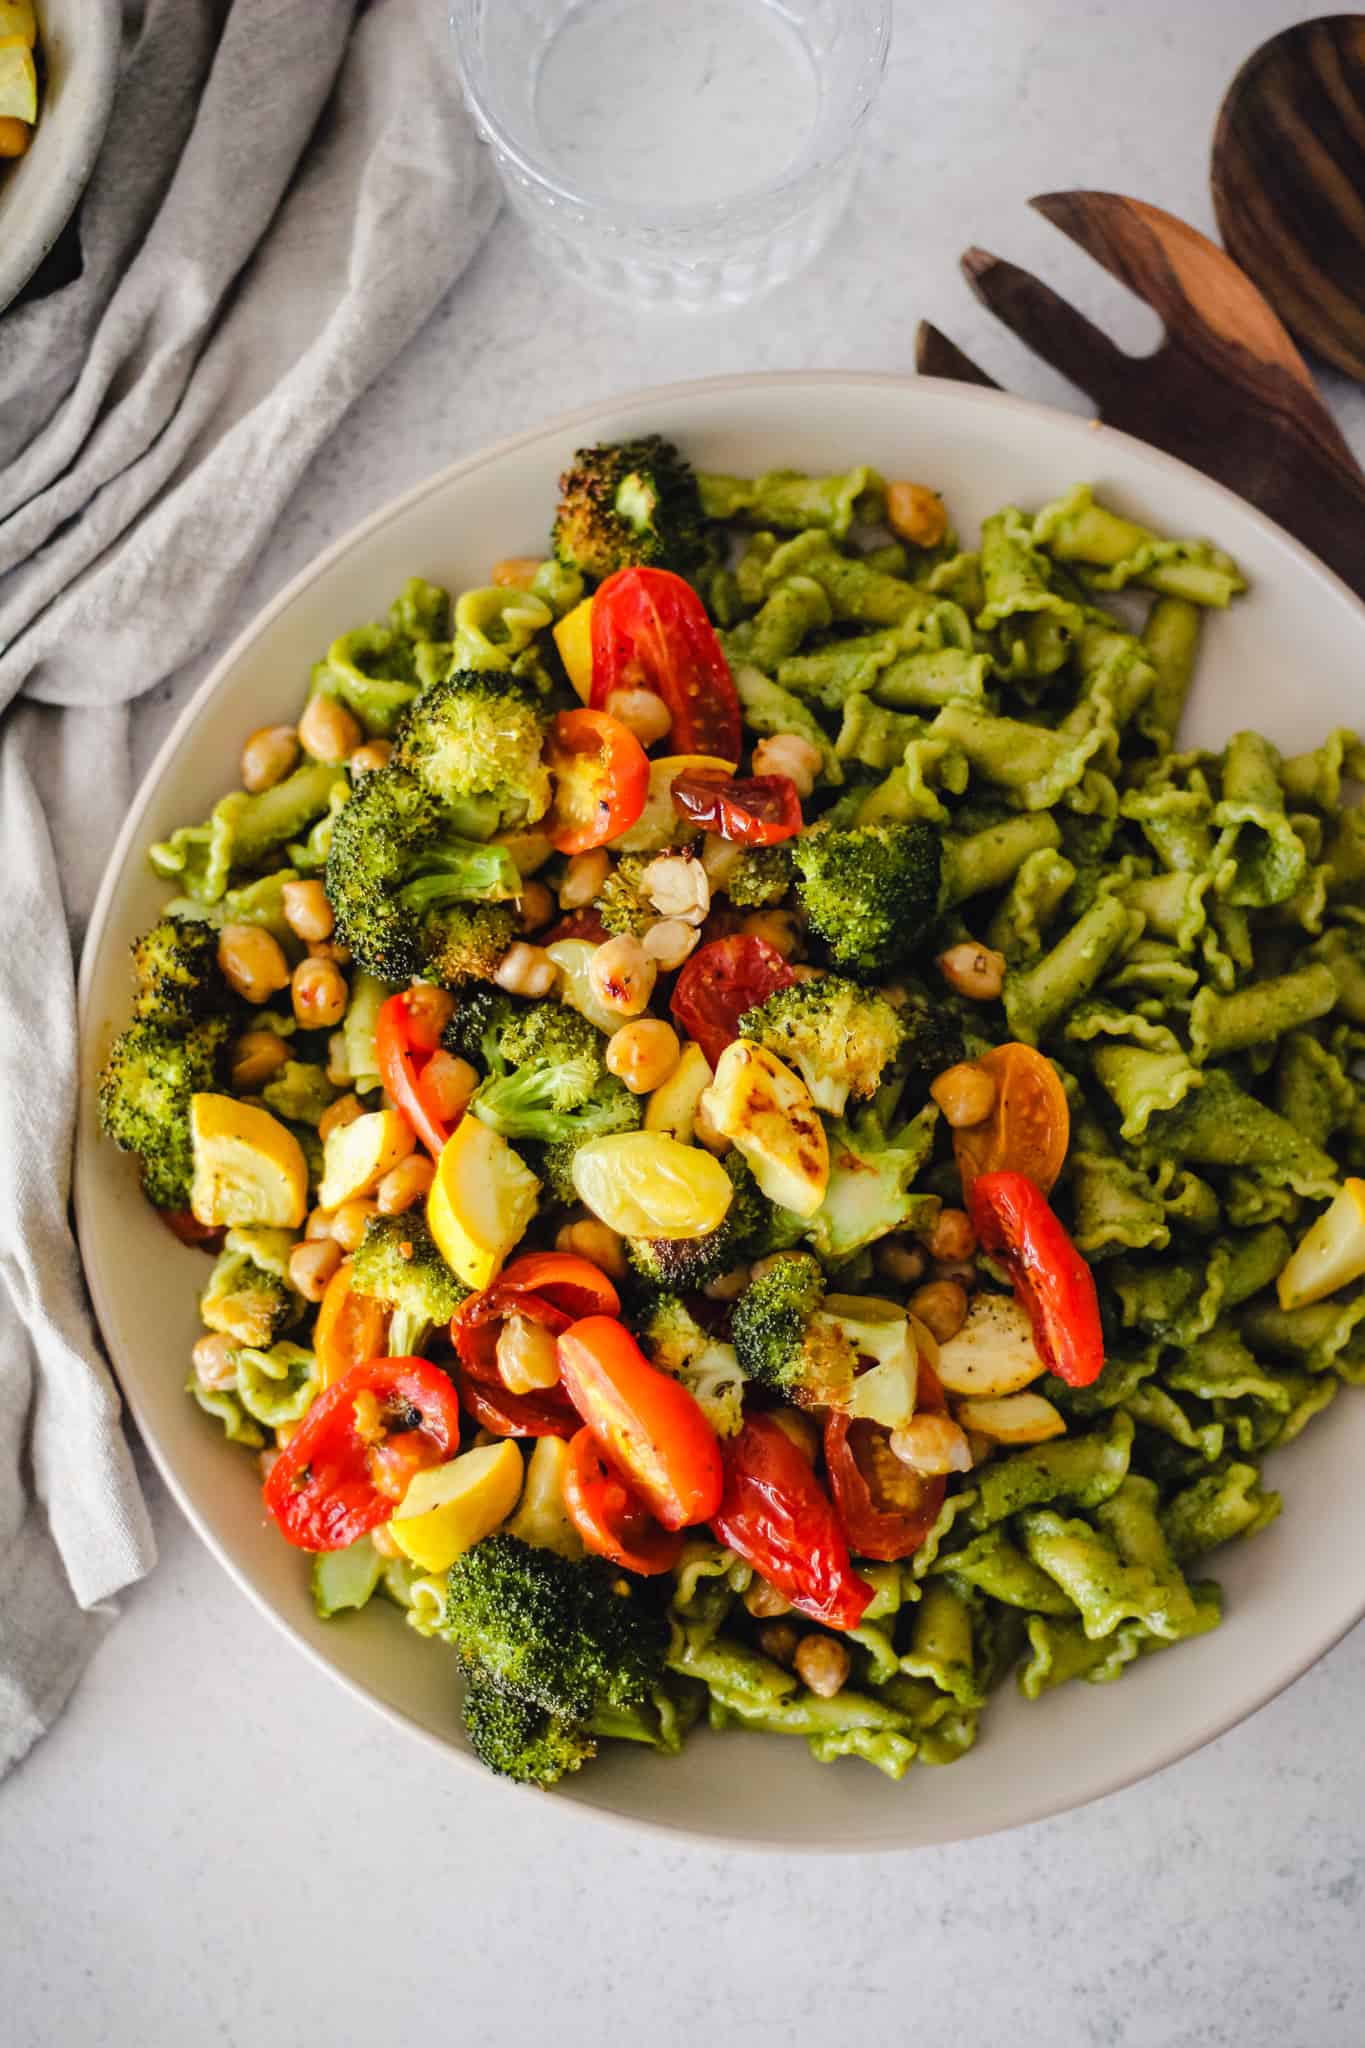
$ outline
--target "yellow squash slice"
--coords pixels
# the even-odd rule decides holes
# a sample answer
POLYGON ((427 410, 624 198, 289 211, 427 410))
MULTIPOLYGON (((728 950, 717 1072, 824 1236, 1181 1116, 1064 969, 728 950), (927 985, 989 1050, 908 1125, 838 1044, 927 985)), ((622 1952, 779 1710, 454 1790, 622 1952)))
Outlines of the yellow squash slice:
POLYGON ((444 1147, 428 1198, 427 1219, 440 1252, 465 1284, 477 1290, 489 1284, 524 1233, 535 1211, 539 1181, 504 1138, 472 1115, 465 1115, 444 1147))
POLYGON ((404 1554, 428 1573, 446 1572, 457 1557, 497 1529, 517 1504, 523 1484, 523 1459, 515 1441, 508 1439, 472 1450, 440 1466, 417 1472, 408 1486, 405 1497, 387 1526, 391 1537, 404 1554))
POLYGON ((191 1097, 191 1132, 194 1160, 191 1193, 191 1210, 197 1222, 212 1227, 264 1224, 295 1231, 303 1223, 307 1211, 308 1167, 301 1146, 289 1128, 263 1108, 217 1093, 197 1093, 191 1097))

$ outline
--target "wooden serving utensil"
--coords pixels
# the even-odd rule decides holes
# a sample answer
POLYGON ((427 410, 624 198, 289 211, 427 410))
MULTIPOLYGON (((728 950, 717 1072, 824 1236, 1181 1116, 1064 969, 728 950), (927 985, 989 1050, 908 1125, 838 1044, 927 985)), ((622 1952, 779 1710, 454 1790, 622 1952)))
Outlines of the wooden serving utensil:
POLYGON ((1210 179, 1219 227, 1229 252, 1269 299, 1300 343, 1355 378, 1365 382, 1365 14, 1342 14, 1295 25, 1264 43, 1242 66, 1223 101, 1214 136, 1210 179))
MULTIPOLYGON (((1021 268, 974 247, 961 260, 973 292, 1036 353, 1091 396, 1102 420, 1192 463, 1288 528, 1365 598, 1365 476, 1327 409, 1295 344, 1263 296, 1225 252, 1178 218, 1145 203, 1108 192, 1072 191, 1035 197, 1030 203, 1159 313, 1165 328, 1164 343, 1150 356, 1132 357, 1042 282, 1021 268)), ((921 372, 985 384, 993 382, 946 337, 926 323, 917 334, 916 361, 921 372)))

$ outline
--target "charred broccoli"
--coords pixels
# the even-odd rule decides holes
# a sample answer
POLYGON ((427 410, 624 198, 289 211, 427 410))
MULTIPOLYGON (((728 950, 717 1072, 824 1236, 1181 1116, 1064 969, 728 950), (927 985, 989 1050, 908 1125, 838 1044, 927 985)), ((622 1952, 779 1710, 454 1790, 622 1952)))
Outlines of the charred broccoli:
POLYGON ((371 1216, 354 1256, 351 1284, 356 1292, 384 1301, 393 1310, 388 1332, 388 1351, 391 1356, 422 1355, 434 1330, 447 1323, 471 1290, 449 1269, 420 1210, 411 1210, 395 1216, 371 1216))
POLYGON ((476 1757, 492 1771, 522 1783, 549 1786, 596 1756, 597 1742, 582 1724, 554 1714, 504 1687, 477 1665, 468 1675, 464 1707, 464 1725, 476 1757))
POLYGON ((789 892, 793 878, 793 867, 790 841, 772 845, 739 848, 720 885, 736 908, 765 908, 781 902, 789 892))
POLYGON ((140 1156, 144 1192, 156 1206, 175 1209, 187 1206, 193 1173, 190 1108, 192 1094, 215 1089, 231 1024, 226 1017, 216 1016, 182 1029, 151 1019, 139 1019, 115 1040, 99 1081, 99 1109, 103 1130, 119 1147, 140 1156))
POLYGON ((716 1228, 694 1239, 628 1238, 626 1251, 634 1269, 649 1285, 671 1291, 697 1289, 720 1273, 742 1262, 791 1247, 805 1231, 803 1220, 779 1208, 764 1195, 742 1153, 735 1147, 724 1158, 723 1165, 734 1186, 734 1194, 724 1219, 716 1228))
POLYGON ((489 1072, 469 1103, 470 1110, 502 1136, 514 1141, 536 1140, 551 1147, 638 1126, 642 1107, 623 1083, 606 1071, 601 1034, 581 1013, 552 998, 531 1002, 491 999, 464 1005, 455 1022, 457 1041, 463 1050, 477 1044, 477 1054, 489 1072))
POLYGON ((335 913, 338 938, 349 945, 360 967, 383 980, 399 984, 416 975, 446 984, 468 977, 489 979, 516 934, 516 918, 507 901, 520 893, 520 876, 507 849, 462 838, 451 829, 437 801, 416 777, 392 765, 366 776, 337 817, 326 869, 326 890, 335 913))
POLYGON ((736 1435, 743 1426, 743 1378, 734 1346, 704 1329, 676 1294, 660 1294, 651 1305, 643 1326, 643 1339, 655 1366, 681 1382, 694 1396, 718 1436, 736 1435))
POLYGON ((255 1249, 241 1232, 233 1231, 216 1261, 199 1305, 204 1326, 254 1350, 267 1350, 301 1313, 302 1303, 285 1282, 283 1268, 284 1247, 290 1242, 289 1233, 273 1233, 282 1241, 278 1258, 265 1251, 266 1264, 254 1253, 255 1249))
POLYGON ((833 962, 855 974, 874 977, 907 964, 922 946, 937 910, 942 846, 935 828, 920 821, 812 831, 790 843, 798 875, 798 894, 812 927, 824 941, 833 962))
POLYGON ((154 1019, 166 1025, 187 1025, 204 1016, 228 1009, 232 996, 217 962, 218 931, 205 920, 166 914, 132 946, 136 992, 133 1011, 138 1018, 154 1019))
POLYGON ((706 559, 707 544, 698 491, 691 469, 674 445, 655 435, 621 443, 603 444, 577 451, 572 468, 560 476, 560 499, 552 534, 553 552, 562 563, 596 582, 627 566, 655 566, 688 575, 706 559))
POLYGON ((543 718, 533 686, 507 671, 457 670, 423 690, 398 731, 394 761, 410 772, 440 805, 465 814, 465 829, 474 837, 486 837, 501 824, 510 828, 536 822, 548 810, 551 793, 549 775, 541 757, 544 734, 543 718))
POLYGON ((875 1093, 885 1069, 898 1055, 906 1034, 896 1010, 884 997, 834 974, 812 981, 795 983, 774 993, 739 1019, 740 1035, 758 1042, 801 1071, 817 1108, 834 1116, 842 1115, 850 1095, 866 1099, 875 1093))
POLYGON ((606 878, 595 905, 604 927, 613 934, 641 937, 659 920, 661 914, 643 887, 642 875, 656 857, 652 854, 628 854, 621 855, 606 878))
POLYGON ((732 1319, 732 1335, 738 1362, 745 1375, 797 1402, 809 1405, 838 1405, 852 1384, 858 1356, 836 1317, 824 1313, 826 1282, 819 1261, 810 1254, 795 1253, 778 1261, 750 1283, 736 1303, 732 1319))

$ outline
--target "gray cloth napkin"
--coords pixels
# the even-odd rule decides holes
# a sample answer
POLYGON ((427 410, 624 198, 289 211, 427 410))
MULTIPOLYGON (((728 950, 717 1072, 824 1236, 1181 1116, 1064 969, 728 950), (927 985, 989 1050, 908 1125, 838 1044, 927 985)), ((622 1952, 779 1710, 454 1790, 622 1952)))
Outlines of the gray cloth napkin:
POLYGON ((76 1065, 73 955, 109 845, 130 797, 128 702, 163 681, 221 628, 248 570, 305 467, 357 397, 412 336, 472 257, 497 204, 458 91, 440 0, 128 0, 123 71, 109 131, 81 210, 82 275, 63 290, 0 315, 0 1006, 0 1771, 18 1759, 54 1718, 114 1610, 109 1599, 154 1562, 152 1534, 119 1423, 119 1396, 98 1352, 68 1218, 76 1065))

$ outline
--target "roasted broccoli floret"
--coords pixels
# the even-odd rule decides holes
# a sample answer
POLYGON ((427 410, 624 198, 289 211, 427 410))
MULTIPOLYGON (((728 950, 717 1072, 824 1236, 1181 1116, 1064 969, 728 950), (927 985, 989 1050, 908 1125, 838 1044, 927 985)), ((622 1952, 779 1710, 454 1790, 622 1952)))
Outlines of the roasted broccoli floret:
POLYGON ((850 1095, 864 1099, 874 1094, 888 1065, 898 1056, 906 1032, 893 1006, 881 995, 834 974, 812 981, 795 983, 774 993, 740 1019, 740 1035, 757 1041, 801 1071, 817 1108, 834 1116, 842 1115, 850 1095))
POLYGON ((601 1033, 580 1013, 552 998, 537 1002, 513 1004, 507 1020, 482 1032, 480 1045, 490 1073, 469 1102, 472 1112, 510 1141, 534 1140, 551 1146, 637 1126, 640 1116, 639 1105, 624 1084, 606 1071, 601 1033))
POLYGON ((300 1314, 301 1301, 288 1286, 282 1274, 258 1262, 247 1249, 229 1241, 217 1259, 199 1303, 201 1318, 208 1329, 225 1334, 237 1343, 258 1350, 267 1350, 300 1314))
POLYGON ((704 1329, 676 1294, 662 1294, 652 1303, 641 1332, 654 1364, 688 1387, 718 1436, 736 1435, 743 1425, 742 1401, 744 1380, 734 1346, 704 1329))
POLYGON ((297 1061, 290 1059, 261 1089, 263 1102, 274 1114, 288 1121, 304 1123, 316 1128, 322 1117, 341 1091, 329 1080, 325 1068, 316 1062, 297 1061))
POLYGON ((740 848, 732 865, 727 869, 721 886, 736 908, 765 908, 780 902, 789 892, 793 878, 791 842, 780 842, 773 845, 740 848))
MULTIPOLYGON (((961 1021, 952 1009, 931 999, 923 990, 910 988, 897 1014, 904 1034, 896 1062, 896 1075, 903 1078, 906 1095, 915 1100, 921 1099, 936 1076, 965 1058, 961 1021)), ((889 1117, 891 1111, 883 1104, 883 1113, 889 1117)))
POLYGON ((232 997, 217 962, 218 931, 205 920, 167 914, 132 945, 136 989, 134 1014, 170 1025, 186 1025, 210 1013, 228 1008, 232 997))
POLYGON ((337 937, 350 947, 360 967, 388 982, 401 983, 415 975, 445 983, 466 977, 489 978, 515 936, 517 920, 507 901, 520 894, 520 877, 506 848, 465 839, 453 831, 435 798, 414 776, 392 765, 366 776, 336 820, 326 871, 326 890, 336 915, 337 937))
POLYGON ((182 1029, 150 1019, 138 1020, 115 1040, 99 1081, 99 1109, 104 1132, 122 1149, 139 1154, 144 1192, 158 1207, 177 1208, 187 1206, 193 1173, 190 1103, 193 1093, 213 1090, 218 1082, 224 1044, 232 1028, 228 1019, 219 1015, 182 1029))
POLYGON ((543 1711, 578 1723, 587 1720, 599 1705, 626 1706, 645 1698, 661 1676, 669 1631, 662 1617, 641 1589, 600 1559, 573 1560, 500 1532, 480 1542, 457 1558, 448 1575, 445 1629, 466 1662, 543 1711))
POLYGON ((603 444, 577 451, 572 468, 560 476, 560 498, 551 541, 558 560, 596 582, 626 566, 657 566, 687 575, 705 560, 707 549, 698 491, 692 471, 675 446, 655 434, 622 443, 603 444))
POLYGON ((610 933, 640 937, 659 919, 661 914, 643 888, 641 876, 656 856, 628 853, 621 856, 607 876, 595 905, 604 926, 610 933))
POLYGON ((862 976, 877 976, 907 964, 923 945, 937 910, 942 846, 935 828, 919 821, 813 831, 791 842, 798 878, 798 894, 812 927, 824 942, 834 963, 862 976))
POLYGON ((697 1289, 720 1273, 742 1261, 791 1247, 804 1233, 804 1222, 791 1212, 780 1209, 763 1194, 741 1152, 735 1147, 724 1157, 723 1165, 735 1188, 726 1216, 716 1228, 694 1239, 628 1238, 627 1254, 636 1272, 652 1286, 672 1291, 697 1289))
POLYGON ((551 792, 548 772, 542 760, 543 720, 533 686, 507 671, 457 670, 423 690, 399 729, 394 759, 400 767, 409 770, 441 805, 485 810, 488 833, 500 823, 511 828, 539 820, 549 807, 551 792))
POLYGON ((824 1199, 808 1226, 810 1241, 821 1258, 838 1264, 889 1233, 930 1227, 938 1213, 939 1201, 933 1194, 912 1192, 912 1183, 927 1163, 939 1112, 930 1104, 907 1123, 894 1123, 894 1106, 901 1089, 893 1082, 871 1105, 854 1117, 829 1126, 830 1175, 824 1199))
POLYGON ((797 1402, 812 1405, 837 1404, 852 1384, 858 1357, 837 1319, 823 1312, 827 1285, 819 1260, 807 1253, 795 1253, 778 1261, 749 1284, 736 1303, 732 1318, 732 1335, 738 1361, 745 1375, 797 1402))
POLYGON ((447 1323, 471 1290, 449 1269, 420 1210, 411 1210, 395 1216, 371 1216, 353 1257, 352 1286, 358 1293, 384 1301, 392 1310, 387 1347, 391 1356, 422 1355, 434 1330, 447 1323))
POLYGON ((476 1756, 492 1771, 523 1783, 549 1787, 596 1755, 596 1740, 580 1723, 552 1713, 500 1685, 479 1666, 469 1673, 464 1705, 464 1725, 476 1756))

